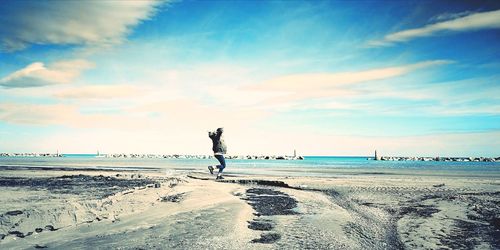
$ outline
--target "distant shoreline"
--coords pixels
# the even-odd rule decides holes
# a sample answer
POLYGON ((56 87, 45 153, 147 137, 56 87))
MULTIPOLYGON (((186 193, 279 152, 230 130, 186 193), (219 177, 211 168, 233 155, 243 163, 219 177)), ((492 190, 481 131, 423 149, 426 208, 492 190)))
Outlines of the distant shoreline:
MULTIPOLYGON (((0 157, 55 157, 84 157, 107 158, 147 158, 156 159, 160 158, 169 159, 211 159, 215 157, 212 155, 191 155, 169 154, 63 154, 55 153, 57 154, 45 153, 0 153, 0 157)), ((226 155, 226 159, 253 160, 304 160, 303 156, 272 155, 226 155)))
MULTIPOLYGON (((433 162, 437 161, 448 162, 500 162, 500 157, 428 157, 406 156, 325 156, 298 156, 276 155, 226 155, 226 159, 245 160, 302 160, 313 157, 318 158, 326 157, 339 158, 365 158, 366 160, 385 161, 418 161, 433 162)), ((124 153, 116 154, 81 154, 37 153, 0 153, 0 158, 5 157, 76 157, 109 158, 130 158, 169 159, 211 159, 215 157, 212 155, 193 155, 171 154, 122 154, 124 153)))

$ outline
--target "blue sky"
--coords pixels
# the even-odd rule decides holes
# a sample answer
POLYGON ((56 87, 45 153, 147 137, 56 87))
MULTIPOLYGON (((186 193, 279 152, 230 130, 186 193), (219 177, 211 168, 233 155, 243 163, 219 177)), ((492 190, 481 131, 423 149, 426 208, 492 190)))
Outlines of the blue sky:
POLYGON ((95 2, 63 1, 5 1, 0 10, 0 40, 0 151, 95 152, 191 153, 210 154, 210 145, 206 131, 224 126, 231 154, 285 154, 297 149, 303 155, 369 155, 376 149, 384 155, 498 156, 500 146, 500 3, 496 1, 252 1, 150 1, 128 2, 105 1, 95 2))

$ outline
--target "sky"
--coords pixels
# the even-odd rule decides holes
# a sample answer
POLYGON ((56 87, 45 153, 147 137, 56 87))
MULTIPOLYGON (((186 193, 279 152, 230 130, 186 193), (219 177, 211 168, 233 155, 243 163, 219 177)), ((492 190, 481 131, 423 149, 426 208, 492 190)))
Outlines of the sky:
POLYGON ((500 1, 146 1, 6 1, 0 4, 0 152, 109 153, 211 154, 211 142, 206 133, 223 126, 229 155, 261 154, 292 154, 295 148, 300 155, 372 155, 375 149, 382 155, 416 156, 500 156, 500 1))

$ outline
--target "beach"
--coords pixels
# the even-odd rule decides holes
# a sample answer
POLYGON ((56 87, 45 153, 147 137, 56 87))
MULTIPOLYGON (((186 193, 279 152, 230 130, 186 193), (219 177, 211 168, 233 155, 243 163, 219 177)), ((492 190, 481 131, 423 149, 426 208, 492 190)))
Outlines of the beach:
POLYGON ((71 249, 115 248, 126 249, 357 249, 476 249, 498 249, 500 245, 500 179, 497 172, 481 175, 462 175, 439 173, 430 174, 401 172, 350 172, 340 171, 336 174, 322 175, 283 174, 270 175, 258 169, 252 175, 229 171, 224 180, 218 181, 203 168, 162 171, 154 169, 125 169, 56 167, 4 167, 0 173, 0 189, 3 194, 0 199, 0 249, 28 249, 32 248, 71 249))

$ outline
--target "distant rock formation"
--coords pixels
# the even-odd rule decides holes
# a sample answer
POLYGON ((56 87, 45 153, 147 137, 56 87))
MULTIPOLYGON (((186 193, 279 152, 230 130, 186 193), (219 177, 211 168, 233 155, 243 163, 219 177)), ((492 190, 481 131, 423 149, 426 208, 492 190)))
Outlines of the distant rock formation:
POLYGON ((405 157, 385 156, 381 156, 383 157, 377 156, 381 159, 378 160, 385 161, 435 161, 456 162, 500 162, 500 157, 467 157, 405 157))
MULTIPOLYGON (((153 158, 176 159, 211 159, 215 157, 211 155, 190 155, 168 154, 126 154, 122 153, 120 154, 100 154, 93 156, 99 158, 153 158)), ((294 156, 286 156, 282 155, 278 156, 274 155, 245 155, 235 156, 227 155, 226 157, 227 159, 250 160, 304 160, 304 156, 297 156, 295 151, 294 156)), ((58 154, 40 153, 0 153, 0 157, 65 157, 64 155, 57 153, 58 154)))

